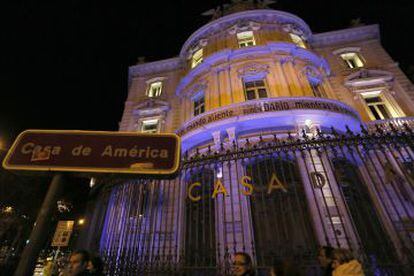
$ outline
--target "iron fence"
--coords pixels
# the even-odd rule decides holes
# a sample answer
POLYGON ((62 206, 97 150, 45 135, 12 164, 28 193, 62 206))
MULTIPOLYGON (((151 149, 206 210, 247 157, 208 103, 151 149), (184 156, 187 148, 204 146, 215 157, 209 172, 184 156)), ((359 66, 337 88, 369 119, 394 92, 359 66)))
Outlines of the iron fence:
POLYGON ((320 245, 351 249, 362 262, 367 275, 408 275, 414 263, 414 170, 413 131, 407 124, 397 127, 391 124, 385 128, 379 127, 370 132, 362 128, 361 133, 338 133, 333 129, 298 135, 268 133, 215 145, 206 145, 184 155, 179 175, 173 180, 137 179, 112 187, 111 194, 107 199, 106 210, 99 246, 100 251, 106 262, 108 275, 135 275, 144 274, 226 275, 230 273, 232 254, 240 251, 247 252, 253 257, 256 267, 261 271, 281 262, 289 263, 305 275, 320 275, 316 256, 320 245))

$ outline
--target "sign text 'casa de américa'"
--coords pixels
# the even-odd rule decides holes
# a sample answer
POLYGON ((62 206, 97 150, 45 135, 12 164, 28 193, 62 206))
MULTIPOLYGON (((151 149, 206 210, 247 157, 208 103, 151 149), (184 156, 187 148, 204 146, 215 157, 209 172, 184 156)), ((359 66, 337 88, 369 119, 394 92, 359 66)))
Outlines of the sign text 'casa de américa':
POLYGON ((59 130, 26 130, 19 135, 3 161, 3 165, 6 169, 40 171, 62 171, 104 173, 151 174, 172 174, 176 172, 179 166, 180 146, 179 136, 172 134, 147 134, 130 132, 79 131, 59 130))

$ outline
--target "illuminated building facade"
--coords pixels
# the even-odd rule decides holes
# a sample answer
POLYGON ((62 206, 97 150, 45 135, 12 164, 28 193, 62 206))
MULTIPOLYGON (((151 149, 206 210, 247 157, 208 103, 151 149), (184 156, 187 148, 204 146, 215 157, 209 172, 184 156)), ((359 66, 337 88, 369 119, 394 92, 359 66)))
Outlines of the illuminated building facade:
POLYGON ((174 58, 131 66, 129 70, 129 91, 119 131, 134 131, 146 133, 175 132, 182 138, 182 167, 177 177, 169 180, 137 179, 115 184, 104 184, 95 198, 88 241, 91 248, 98 249, 107 262, 110 274, 135 274, 140 271, 167 273, 185 271, 196 273, 225 274, 229 272, 232 254, 238 251, 248 252, 260 270, 284 260, 299 261, 299 267, 309 275, 318 275, 317 248, 322 245, 350 248, 362 259, 367 271, 376 272, 396 269, 403 274, 414 261, 413 185, 411 116, 414 112, 414 87, 381 45, 378 25, 369 25, 315 34, 302 19, 290 13, 268 9, 254 9, 250 1, 240 1, 228 8, 219 16, 193 33, 184 44, 178 56, 174 58))

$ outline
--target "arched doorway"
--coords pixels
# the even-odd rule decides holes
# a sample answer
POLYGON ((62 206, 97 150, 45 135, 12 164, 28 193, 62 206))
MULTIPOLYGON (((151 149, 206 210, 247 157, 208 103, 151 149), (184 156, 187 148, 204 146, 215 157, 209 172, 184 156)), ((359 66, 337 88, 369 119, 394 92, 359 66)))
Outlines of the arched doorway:
POLYGON ((250 199, 257 262, 259 266, 267 266, 279 261, 284 260, 300 261, 302 264, 315 257, 316 242, 313 231, 302 182, 298 171, 297 164, 293 159, 285 158, 280 155, 274 155, 254 159, 246 166, 246 172, 252 179, 254 191, 250 199))
POLYGON ((396 259, 395 250, 388 235, 383 226, 375 209, 367 188, 358 171, 358 167, 345 158, 334 158, 332 162, 338 185, 341 190, 348 208, 351 217, 358 233, 361 248, 367 258, 367 262, 375 269, 376 264, 390 264, 395 263, 396 259))

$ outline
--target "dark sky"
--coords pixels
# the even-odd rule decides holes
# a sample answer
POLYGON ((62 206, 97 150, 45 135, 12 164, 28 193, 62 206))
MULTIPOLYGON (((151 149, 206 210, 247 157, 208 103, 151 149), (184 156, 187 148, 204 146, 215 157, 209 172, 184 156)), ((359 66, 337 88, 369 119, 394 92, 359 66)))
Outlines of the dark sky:
MULTIPOLYGON (((127 74, 128 66, 133 65, 139 56, 144 56, 150 61, 172 57, 178 54, 181 46, 191 33, 209 20, 200 13, 228 1, 107 1, 68 0, 64 1, 22 1, 16 0, 2 3, 0 10, 0 32, 2 47, 0 58, 0 137, 9 142, 22 130, 31 128, 52 129, 117 130, 127 92, 127 74)), ((296 14, 304 19, 314 32, 328 31, 347 27, 351 19, 360 17, 365 24, 380 23, 384 47, 405 68, 414 63, 414 58, 412 42, 414 22, 414 0, 400 1, 362 0, 338 1, 280 0, 271 7, 296 14)))

